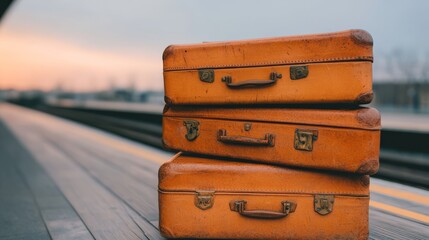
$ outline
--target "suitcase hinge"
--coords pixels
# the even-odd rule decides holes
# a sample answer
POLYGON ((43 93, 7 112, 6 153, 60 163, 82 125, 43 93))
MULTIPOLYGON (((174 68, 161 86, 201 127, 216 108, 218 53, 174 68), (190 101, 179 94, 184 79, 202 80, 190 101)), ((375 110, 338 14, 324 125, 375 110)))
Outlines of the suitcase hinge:
POLYGON ((195 206, 201 209, 202 210, 206 210, 212 207, 214 203, 214 191, 196 191, 195 198, 195 206))
POLYGON ((185 137, 188 141, 192 141, 196 139, 199 135, 199 122, 195 120, 184 120, 183 123, 187 130, 185 137))
POLYGON ((314 196, 314 210, 321 215, 326 215, 332 212, 333 208, 334 200, 334 195, 326 195, 318 194, 314 196))
POLYGON ((296 150, 311 151, 313 150, 313 142, 317 140, 318 136, 318 131, 316 130, 300 129, 296 129, 295 131, 295 135, 294 146, 296 150))

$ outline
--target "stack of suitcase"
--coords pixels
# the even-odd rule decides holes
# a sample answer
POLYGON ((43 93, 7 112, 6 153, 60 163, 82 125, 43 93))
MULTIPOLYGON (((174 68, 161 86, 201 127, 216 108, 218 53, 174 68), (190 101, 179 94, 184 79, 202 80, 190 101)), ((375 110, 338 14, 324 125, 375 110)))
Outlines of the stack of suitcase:
POLYGON ((372 101, 372 36, 362 30, 351 30, 336 33, 229 42, 221 42, 168 46, 163 55, 166 105, 163 120, 163 143, 166 148, 181 151, 171 161, 164 164, 159 171, 159 194, 160 230, 162 235, 169 238, 264 239, 366 239, 368 234, 369 176, 377 171, 379 166, 380 116, 376 109, 358 106, 372 101))

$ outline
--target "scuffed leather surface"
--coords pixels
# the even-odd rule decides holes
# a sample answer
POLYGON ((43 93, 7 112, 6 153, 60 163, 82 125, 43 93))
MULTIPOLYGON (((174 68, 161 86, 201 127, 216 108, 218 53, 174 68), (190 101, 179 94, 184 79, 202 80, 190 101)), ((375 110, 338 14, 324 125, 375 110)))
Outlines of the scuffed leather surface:
POLYGON ((247 121, 257 121, 277 123, 281 123, 298 124, 348 128, 370 130, 380 130, 381 126, 381 117, 379 112, 375 108, 361 107, 354 109, 317 109, 295 108, 273 107, 259 107, 247 108, 238 106, 230 107, 221 106, 217 107, 202 107, 194 106, 190 107, 178 106, 165 106, 163 117, 177 117, 200 118, 217 119, 247 121))
POLYGON ((168 148, 187 152, 251 160, 264 163, 319 169, 324 169, 364 174, 375 174, 378 169, 380 138, 380 115, 374 108, 361 108, 354 110, 333 110, 270 108, 219 108, 173 107, 166 110, 163 120, 163 143, 168 148), (226 130, 228 136, 240 136, 252 138, 263 138, 267 133, 275 135, 275 143, 274 147, 266 146, 254 146, 227 144, 218 141, 217 134, 219 129, 226 130), (295 129, 310 130, 318 130, 318 138, 313 143, 313 151, 302 151, 294 148, 295 129), (182 121, 190 119, 199 121, 199 135, 194 141, 188 141, 185 137, 187 130, 182 121), (252 127, 248 132, 244 128, 244 123, 251 123, 252 127))
POLYGON ((181 45, 172 45, 166 48, 163 55, 164 67, 164 71, 183 70, 206 68, 217 68, 240 67, 259 66, 321 62, 354 61, 372 61, 372 38, 370 34, 363 30, 349 30, 340 32, 308 35, 283 37, 248 40, 181 45))
POLYGON ((309 35, 226 42, 207 43, 186 45, 171 45, 163 53, 165 94, 166 104, 210 104, 305 103, 342 103, 365 104, 371 102, 373 97, 372 88, 372 38, 370 34, 362 30, 351 30, 341 32, 309 35), (280 73, 283 77, 271 86, 245 89, 229 89, 221 80, 223 76, 231 76, 234 83, 249 80, 267 80, 272 72, 280 73), (299 80, 291 80, 289 76, 290 65, 308 65, 309 73, 307 77, 299 80), (214 68, 214 82, 208 83, 199 81, 198 69, 214 68))
POLYGON ((181 191, 212 190, 218 192, 266 193, 294 193, 311 194, 320 193, 346 195, 368 196, 369 192, 368 176, 363 175, 347 174, 296 169, 245 162, 239 162, 231 160, 219 160, 215 158, 207 158, 183 155, 181 155, 177 155, 175 159, 162 165, 159 171, 159 189, 163 191, 181 191))
POLYGON ((368 239, 368 223, 369 185, 368 176, 333 174, 283 168, 257 164, 222 161, 181 155, 176 156, 174 160, 163 165, 159 172, 159 189, 160 231, 163 236, 171 238, 179 238, 254 239, 368 239), (294 201, 297 205, 296 211, 284 218, 273 220, 264 220, 243 217, 229 209, 229 202, 234 200, 247 200, 247 209, 279 211, 281 201, 294 201), (314 211, 314 197, 315 193, 326 193, 335 194, 335 200, 333 210, 330 214, 323 216, 314 211), (194 206, 195 190, 215 190, 213 207, 205 211, 194 206))
POLYGON ((351 62, 319 63, 315 64, 307 64, 309 72, 308 77, 297 80, 291 80, 289 74, 291 65, 244 68, 227 68, 214 70, 214 83, 208 83, 199 80, 198 70, 192 70, 172 71, 164 72, 164 81, 165 95, 168 99, 168 104, 221 104, 270 103, 272 104, 279 103, 369 103, 372 99, 372 62, 353 61, 351 62), (283 77, 271 86, 241 89, 229 89, 221 79, 224 76, 231 76, 234 83, 254 79, 265 80, 269 78, 271 72, 281 73, 283 77))

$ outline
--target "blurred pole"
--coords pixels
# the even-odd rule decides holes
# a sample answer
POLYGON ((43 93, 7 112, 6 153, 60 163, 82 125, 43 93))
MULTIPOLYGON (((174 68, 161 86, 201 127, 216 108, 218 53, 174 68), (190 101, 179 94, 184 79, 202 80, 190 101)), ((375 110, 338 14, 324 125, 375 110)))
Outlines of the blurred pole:
POLYGON ((419 113, 420 111, 420 84, 416 82, 415 84, 414 82, 414 92, 412 100, 413 104, 413 109, 415 113, 419 113))
POLYGON ((10 6, 14 0, 1 0, 0 3, 0 22, 2 18, 7 10, 10 6))

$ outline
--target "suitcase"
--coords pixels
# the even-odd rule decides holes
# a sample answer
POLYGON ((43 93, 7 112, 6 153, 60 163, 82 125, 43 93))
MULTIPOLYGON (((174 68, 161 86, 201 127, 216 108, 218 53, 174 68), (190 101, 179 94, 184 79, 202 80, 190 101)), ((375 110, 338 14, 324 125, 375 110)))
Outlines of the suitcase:
POLYGON ((165 148, 187 152, 257 161, 262 163, 279 164, 300 167, 341 171, 363 174, 373 174, 377 172, 379 164, 380 128, 380 113, 373 108, 359 108, 343 110, 319 109, 279 108, 224 108, 165 106, 163 117, 163 143, 165 148))
POLYGON ((260 164, 224 161, 187 156, 177 156, 175 159, 162 165, 159 171, 159 192, 160 232, 164 237, 172 238, 259 239, 368 239, 369 176, 364 175, 340 174, 328 174, 323 172, 298 170, 260 164))
POLYGON ((202 104, 207 105, 216 104, 315 103, 342 103, 363 104, 371 102, 373 96, 372 89, 372 63, 373 59, 372 48, 373 42, 370 34, 362 30, 351 30, 340 32, 323 34, 225 42, 218 42, 187 45, 172 45, 166 48, 163 54, 163 60, 165 92, 165 102, 170 105, 195 104, 202 104))

